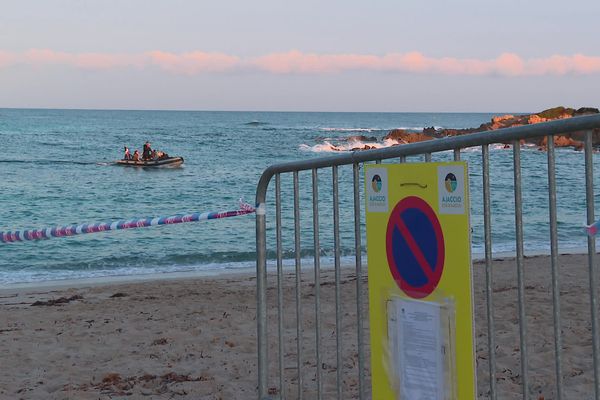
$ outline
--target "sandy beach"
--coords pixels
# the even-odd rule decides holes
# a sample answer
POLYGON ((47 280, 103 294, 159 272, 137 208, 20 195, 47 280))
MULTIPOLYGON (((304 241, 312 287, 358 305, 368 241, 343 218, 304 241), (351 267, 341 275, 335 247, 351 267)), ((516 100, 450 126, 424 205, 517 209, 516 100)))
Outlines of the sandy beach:
MULTIPOLYGON (((136 282, 85 283, 73 281, 66 287, 34 286, 0 290, 0 353, 2 357, 2 372, 0 376, 0 399, 162 399, 179 398, 202 399, 256 399, 257 378, 255 278, 251 273, 202 278, 184 277, 136 282)), ((564 255, 559 257, 563 353, 563 373, 566 398, 588 399, 593 397, 593 377, 587 255, 564 255)), ((525 258, 526 310, 530 376, 529 398, 545 400, 555 398, 550 259, 546 255, 525 258)), ((516 267, 513 259, 494 259, 494 311, 497 367, 496 376, 499 399, 521 398, 516 267)), ((478 388, 478 398, 487 398, 489 389, 484 265, 477 261, 474 266, 478 388)), ((321 275, 321 290, 323 335, 330 338, 334 327, 333 270, 324 270, 321 275)), ((303 324, 310 332, 315 303, 311 300, 313 273, 307 270, 303 278, 303 324)), ((357 285, 353 269, 347 267, 342 274, 342 298, 351 302, 357 285)), ((355 315, 355 306, 344 309, 344 343, 356 342, 356 333, 351 320, 355 315)), ((294 297, 294 276, 286 273, 284 298, 289 308, 289 323, 296 318, 291 301, 294 297)), ((356 397, 356 378, 347 378, 344 382, 345 399, 356 397)), ((286 391, 289 398, 296 398, 292 367, 286 391)), ((326 396, 336 393, 332 379, 326 378, 323 386, 326 396)), ((326 377, 335 375, 335 364, 327 361, 322 364, 326 377)), ((335 341, 323 339, 323 358, 335 347, 335 341)), ((356 365, 344 362, 344 376, 356 376, 356 365)), ((304 346, 310 351, 313 342, 305 339, 304 346)), ((295 359, 292 350, 285 359, 295 359)), ((276 277, 269 276, 270 287, 276 277)), ((270 288, 269 295, 273 299, 274 290, 270 288)))

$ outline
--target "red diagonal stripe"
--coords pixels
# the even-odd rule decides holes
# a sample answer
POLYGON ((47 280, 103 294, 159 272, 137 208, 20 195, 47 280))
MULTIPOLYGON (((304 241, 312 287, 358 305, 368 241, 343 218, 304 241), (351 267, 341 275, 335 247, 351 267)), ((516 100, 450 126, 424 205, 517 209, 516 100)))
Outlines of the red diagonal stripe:
POLYGON ((398 214, 395 219, 396 226, 399 230, 401 234, 406 241, 409 248, 413 253, 417 261, 421 267, 427 278, 430 283, 433 280, 434 276, 433 277, 434 272, 432 268, 423 254, 419 246, 412 235, 410 231, 406 226, 400 215, 398 214))

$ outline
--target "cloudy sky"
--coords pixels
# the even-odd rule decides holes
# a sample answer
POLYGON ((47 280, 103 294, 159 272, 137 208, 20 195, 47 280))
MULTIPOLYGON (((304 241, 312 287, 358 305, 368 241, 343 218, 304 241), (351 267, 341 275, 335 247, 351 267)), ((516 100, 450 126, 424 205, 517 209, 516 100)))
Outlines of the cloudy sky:
POLYGON ((600 1, 594 0, 570 2, 546 0, 488 2, 479 0, 428 1, 420 0, 299 0, 225 0, 221 1, 187 0, 64 0, 42 1, 1 0, 0 33, 0 107, 219 110, 327 111, 441 111, 530 112, 558 105, 600 107, 600 1))

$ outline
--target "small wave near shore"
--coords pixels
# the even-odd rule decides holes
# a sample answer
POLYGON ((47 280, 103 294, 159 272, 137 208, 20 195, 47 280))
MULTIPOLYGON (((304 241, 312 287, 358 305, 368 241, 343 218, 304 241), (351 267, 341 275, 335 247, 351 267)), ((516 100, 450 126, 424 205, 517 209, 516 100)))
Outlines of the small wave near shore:
POLYGON ((355 140, 349 140, 344 143, 333 143, 333 140, 324 140, 324 142, 313 145, 301 144, 299 148, 303 151, 308 151, 318 153, 352 151, 356 150, 375 149, 389 147, 399 144, 392 140, 386 140, 382 142, 378 142, 355 140))

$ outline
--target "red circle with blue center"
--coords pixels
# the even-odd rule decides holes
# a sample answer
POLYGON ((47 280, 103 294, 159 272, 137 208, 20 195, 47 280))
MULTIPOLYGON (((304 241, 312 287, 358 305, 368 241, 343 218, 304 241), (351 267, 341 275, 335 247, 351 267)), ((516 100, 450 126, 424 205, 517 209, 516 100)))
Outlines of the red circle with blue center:
POLYGON ((445 254, 444 238, 440 223, 434 211, 427 202, 417 196, 409 196, 398 202, 391 213, 388 222, 386 236, 386 248, 388 264, 392 275, 401 290, 412 298, 424 298, 435 290, 441 278, 444 266, 445 254))

